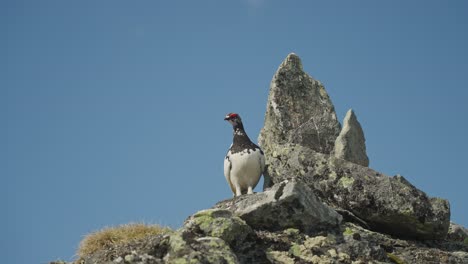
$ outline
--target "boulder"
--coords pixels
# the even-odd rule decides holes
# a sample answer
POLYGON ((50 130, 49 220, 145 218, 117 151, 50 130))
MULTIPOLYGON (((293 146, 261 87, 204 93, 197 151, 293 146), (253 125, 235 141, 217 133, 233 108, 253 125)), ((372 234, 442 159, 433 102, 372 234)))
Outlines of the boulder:
POLYGON ((333 153, 335 157, 342 159, 364 166, 369 166, 369 161, 368 157, 366 153, 366 149, 364 133, 358 120, 353 110, 351 108, 347 113, 344 119, 343 123, 343 127, 335 142, 334 149, 333 153))
POLYGON ((270 141, 281 143, 291 142, 307 146, 316 151, 322 153, 329 153, 333 150, 334 142, 340 131, 340 125, 337 119, 334 107, 323 85, 303 71, 302 63, 299 57, 291 52, 280 65, 273 78, 270 85, 270 90, 265 117, 265 121, 258 140, 264 151, 268 151, 270 141))
POLYGON ((246 195, 236 198, 218 203, 215 207, 232 211, 236 215, 245 220, 248 225, 255 229, 273 230, 274 231, 289 228, 296 228, 306 232, 310 232, 335 227, 341 222, 342 218, 336 211, 321 202, 310 188, 303 184, 295 181, 286 181, 277 184, 272 188, 261 193, 257 193, 250 195, 246 195))
POLYGON ((193 233, 183 229, 171 235, 169 242, 169 250, 167 254, 164 258, 164 263, 173 264, 200 264, 205 263, 228 264, 235 264, 239 263, 238 259, 226 242, 220 238, 214 237, 195 237, 193 233))
POLYGON ((352 258, 356 258, 362 259, 371 256, 369 260, 376 260, 382 257, 378 251, 377 246, 385 250, 387 258, 384 263, 418 263, 422 264, 431 263, 468 263, 468 245, 465 245, 453 242, 441 240, 426 241, 412 240, 403 240, 387 235, 371 231, 350 223, 344 223, 342 227, 344 238, 344 242, 336 246, 337 250, 347 252, 352 258), (359 249, 359 245, 361 241, 368 243, 368 247, 364 247, 359 249), (365 252, 373 249, 374 253, 369 254, 365 252), (357 252, 362 257, 356 257, 357 252))
POLYGON ((400 176, 389 177, 369 168, 328 155, 315 152, 310 148, 294 144, 270 145, 269 162, 268 173, 271 178, 271 182, 276 185, 288 179, 296 179, 310 187, 314 192, 318 196, 330 206, 347 210, 367 223, 371 229, 401 237, 421 239, 444 239, 449 228, 450 210, 448 201, 443 199, 429 197, 409 183, 404 177, 400 176))
POLYGON ((186 221, 184 226, 189 229, 194 230, 199 233, 201 232, 204 236, 207 236, 221 238, 229 244, 232 244, 236 242, 242 242, 252 231, 245 221, 238 217, 233 215, 232 211, 219 209, 208 209, 197 212, 186 221))
POLYGON ((447 239, 453 241, 461 242, 467 245, 468 247, 468 229, 464 227, 453 222, 450 222, 449 230, 447 235, 447 239))
POLYGON ((462 264, 468 263, 468 253, 465 251, 447 251, 436 248, 423 248, 395 248, 395 252, 388 254, 394 263, 419 263, 423 264, 430 263, 444 263, 453 264, 464 263, 462 264), (395 262, 395 256, 397 260, 401 260, 401 262, 395 262))
POLYGON ((289 256, 288 257, 288 252, 280 251, 276 251, 270 250, 266 252, 266 255, 269 262, 275 264, 295 264, 295 259, 289 256))

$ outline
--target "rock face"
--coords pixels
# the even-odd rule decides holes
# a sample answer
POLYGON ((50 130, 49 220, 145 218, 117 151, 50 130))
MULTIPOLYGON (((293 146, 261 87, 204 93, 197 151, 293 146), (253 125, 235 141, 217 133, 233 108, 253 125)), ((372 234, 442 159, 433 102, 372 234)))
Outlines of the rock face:
POLYGON ((245 195, 217 203, 213 208, 200 211, 189 217, 180 229, 163 235, 151 236, 111 248, 106 248, 76 260, 75 264, 113 263, 132 264, 160 264, 164 263, 185 264, 217 263, 221 264, 254 263, 262 264, 327 263, 361 264, 366 263, 468 263, 468 232, 466 228, 450 222, 450 208, 447 200, 429 197, 400 175, 389 177, 367 167, 368 161, 365 151, 363 132, 352 111, 348 112, 340 136, 336 138, 340 129, 332 104, 322 85, 303 72, 300 60, 296 55, 290 54, 279 68, 272 81, 264 127, 259 137, 269 166, 265 174, 266 189, 260 193, 245 195))
MULTIPOLYGON (((97 263, 110 264, 135 264, 192 263, 196 264, 207 263, 223 264, 252 263, 264 264, 279 263, 289 264, 300 263, 412 263, 418 264, 435 263, 468 263, 468 245, 461 242, 449 241, 426 241, 404 240, 371 231, 349 222, 343 222, 338 226, 319 232, 306 233, 294 228, 283 229, 275 231, 261 230, 250 227, 244 221, 227 210, 219 209, 211 209, 198 212, 189 218, 180 229, 168 235, 150 237, 116 248, 106 249, 86 258, 77 260, 74 264, 93 264, 97 263)), ((67 264, 64 262, 51 262, 59 264, 67 264)))
POLYGON ((343 127, 335 142, 334 149, 333 154, 334 152, 335 157, 342 159, 364 166, 369 166, 369 160, 366 151, 365 140, 364 133, 360 124, 357 119, 356 115, 351 108, 347 113, 344 119, 343 123, 343 127))
POLYGON ((468 229, 462 226, 452 222, 450 222, 450 225, 449 230, 447 235, 447 239, 454 241, 462 242, 468 245, 468 229))
POLYGON ((206 235, 213 237, 221 238, 229 244, 235 243, 237 241, 243 241, 252 230, 242 219, 234 215, 231 211, 227 210, 213 209, 207 209, 199 212, 190 217, 186 222, 185 226, 192 229, 195 227, 206 235))
POLYGON ((270 142, 284 143, 289 142, 295 143, 307 146, 316 151, 322 153, 329 153, 333 150, 334 142, 340 131, 340 125, 337 119, 334 107, 323 85, 303 71, 301 60, 298 56, 292 53, 281 63, 270 84, 270 92, 268 100, 264 126, 259 137, 259 143, 264 151, 268 149, 270 142))
POLYGON ((286 179, 299 179, 315 191, 318 196, 329 205, 347 210, 367 223, 374 230, 394 235, 422 239, 441 239, 445 237, 449 228, 450 210, 448 201, 437 198, 430 198, 401 177, 391 178, 363 166, 368 164, 362 129, 352 111, 347 114, 344 127, 338 140, 332 132, 339 128, 331 102, 322 85, 304 85, 303 83, 315 83, 303 71, 299 58, 295 55, 288 55, 273 78, 267 105, 265 124, 259 139, 265 153, 267 168, 265 175, 265 189, 286 179), (323 143, 323 137, 311 137, 307 140, 297 134, 304 135, 321 135, 334 142, 327 144, 318 144, 319 139, 323 143), (335 149, 334 155, 329 155, 330 147, 335 149), (321 120, 320 126, 310 125, 316 124, 314 120, 321 120), (351 162, 333 156, 338 155, 351 162), (334 147, 335 139, 339 144, 334 147), (308 79, 309 82, 297 81, 308 79))
POLYGON ((239 263, 238 256, 231 250, 238 244, 243 242, 249 234, 253 233, 252 229, 241 219, 233 215, 230 211, 224 210, 203 210, 193 215, 187 220, 182 228, 170 236, 167 254, 163 257, 164 263, 226 263, 230 264, 239 263))
POLYGON ((417 189, 401 176, 389 177, 371 169, 328 155, 316 152, 307 147, 294 144, 283 144, 271 149, 273 153, 266 153, 270 156, 269 175, 275 185, 287 179, 298 179, 304 184, 309 186, 321 199, 332 207, 346 209, 364 221, 374 230, 402 237, 421 239, 441 239, 446 236, 449 225, 450 213, 448 201, 438 198, 430 198, 423 192, 417 189))
POLYGON ((294 227, 306 232, 316 231, 338 226, 342 218, 336 211, 324 204, 317 198, 311 189, 301 183, 293 181, 285 181, 264 192, 242 197, 238 199, 224 201, 217 204, 216 207, 230 210, 236 215, 243 219, 252 227, 258 229, 275 231, 294 227))

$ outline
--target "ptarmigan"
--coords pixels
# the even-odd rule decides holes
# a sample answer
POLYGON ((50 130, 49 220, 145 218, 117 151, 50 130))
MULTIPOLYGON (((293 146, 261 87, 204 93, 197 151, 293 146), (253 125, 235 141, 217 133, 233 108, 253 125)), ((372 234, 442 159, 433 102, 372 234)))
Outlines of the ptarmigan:
POLYGON ((240 116, 235 113, 229 113, 225 118, 233 127, 234 133, 232 145, 228 151, 224 161, 224 174, 235 197, 246 193, 249 194, 253 194, 253 189, 257 184, 264 170, 265 164, 265 160, 263 151, 249 139, 244 129, 240 116))

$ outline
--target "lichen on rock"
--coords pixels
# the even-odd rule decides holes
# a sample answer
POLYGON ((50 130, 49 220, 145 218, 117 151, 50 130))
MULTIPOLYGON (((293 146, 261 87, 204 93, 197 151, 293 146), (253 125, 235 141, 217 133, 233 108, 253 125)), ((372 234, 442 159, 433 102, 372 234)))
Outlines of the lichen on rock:
POLYGON ((310 188, 300 182, 292 181, 285 181, 276 185, 272 188, 263 192, 245 196, 231 200, 221 202, 216 205, 217 208, 227 209, 231 211, 247 222, 252 227, 258 229, 262 229, 275 231, 290 228, 296 228, 305 232, 309 232, 331 228, 338 226, 343 218, 334 210, 321 202, 310 188))
POLYGON ((235 264, 239 263, 237 258, 227 243, 220 238, 214 237, 198 237, 193 233, 185 229, 182 229, 171 235, 169 245, 170 245, 168 253, 164 256, 164 262, 172 264, 181 264, 185 263, 189 264, 208 263, 218 263, 235 264))
POLYGON ((322 83, 314 79, 309 75, 303 71, 301 59, 295 54, 291 52, 280 65, 273 78, 270 85, 270 90, 265 117, 265 122, 258 140, 264 151, 269 148, 269 142, 275 142, 284 143, 291 142, 307 146, 318 152, 325 153, 329 153, 333 150, 334 142, 340 131, 341 126, 337 119, 334 107, 322 83))
POLYGON ((218 209, 206 209, 208 210, 203 210, 196 213, 186 221, 185 227, 193 229, 199 229, 204 235, 214 237, 221 238, 229 244, 242 241, 252 232, 252 229, 246 223, 246 222, 228 210, 218 209))

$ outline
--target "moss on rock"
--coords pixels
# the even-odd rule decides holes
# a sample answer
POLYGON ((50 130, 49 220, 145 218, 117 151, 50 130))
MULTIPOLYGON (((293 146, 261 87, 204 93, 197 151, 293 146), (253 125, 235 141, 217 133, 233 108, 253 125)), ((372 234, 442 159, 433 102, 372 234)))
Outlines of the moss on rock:
POLYGON ((295 228, 289 228, 285 230, 284 229, 284 233, 288 236, 294 238, 300 235, 300 230, 299 230, 295 228))
POLYGON ((201 243, 205 249, 204 260, 208 263, 219 263, 234 264, 238 263, 237 258, 225 241, 219 238, 215 237, 204 237, 197 239, 197 242, 201 243))
POLYGON ((183 264, 214 263, 219 263, 234 264, 238 263, 237 258, 225 241, 216 237, 207 237, 184 239, 183 229, 171 235, 169 245, 170 243, 170 250, 165 258, 166 263, 183 264))
POLYGON ((348 236, 353 234, 354 232, 351 228, 347 227, 346 226, 344 233, 343 231, 343 235, 348 236))
POLYGON ((236 241, 241 241, 245 239, 248 234, 252 232, 251 228, 247 225, 245 221, 238 217, 233 215, 231 211, 219 209, 209 209, 198 212, 193 216, 191 221, 189 225, 198 227, 206 236, 210 236, 220 238, 230 244, 236 241))
POLYGON ((280 251, 274 251, 270 250, 266 252, 266 256, 268 260, 272 263, 279 264, 293 264, 295 263, 294 259, 289 256, 288 252, 280 251))
POLYGON ((345 188, 347 188, 352 187, 352 186, 354 182, 354 178, 350 177, 342 177, 341 179, 340 177, 339 183, 345 188))
POLYGON ((302 252, 301 245, 294 243, 293 242, 289 250, 289 253, 293 255, 293 256, 300 257, 301 255, 301 250, 302 252))
POLYGON ((387 256, 393 263, 398 264, 405 264, 405 262, 395 255, 391 253, 387 253, 387 256))

